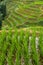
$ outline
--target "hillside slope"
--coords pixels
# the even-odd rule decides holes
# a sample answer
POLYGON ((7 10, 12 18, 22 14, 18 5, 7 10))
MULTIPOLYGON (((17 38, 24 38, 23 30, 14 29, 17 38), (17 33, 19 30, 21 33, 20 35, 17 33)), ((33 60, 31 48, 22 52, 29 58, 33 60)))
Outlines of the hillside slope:
POLYGON ((43 21, 43 1, 33 2, 29 2, 21 1, 17 1, 11 0, 13 1, 9 1, 6 5, 7 9, 7 15, 4 21, 3 22, 3 27, 8 27, 6 26, 13 27, 14 27, 22 25, 29 24, 30 25, 31 23, 31 25, 35 23, 36 24, 40 22, 41 21, 43 21))

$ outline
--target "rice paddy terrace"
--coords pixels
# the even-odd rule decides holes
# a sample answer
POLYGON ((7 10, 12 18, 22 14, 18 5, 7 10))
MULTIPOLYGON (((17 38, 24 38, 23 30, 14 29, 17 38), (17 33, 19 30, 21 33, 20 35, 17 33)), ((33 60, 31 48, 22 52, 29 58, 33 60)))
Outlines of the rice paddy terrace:
POLYGON ((7 15, 3 21, 2 31, 1 29, 0 32, 0 65, 43 65, 43 25, 42 27, 43 23, 43 1, 35 1, 33 2, 31 1, 32 2, 25 0, 26 1, 22 0, 24 1, 19 0, 21 1, 11 0, 7 0, 6 5, 6 10, 7 8, 6 12, 7 10, 7 15), (20 28, 18 29, 18 27, 22 27, 20 26, 24 27, 22 26, 27 26, 27 28, 20 28), (17 27, 16 29, 15 27, 16 27, 17 27), (6 29, 3 29, 4 28, 6 29), (7 29, 9 30, 6 30, 7 29))
POLYGON ((43 1, 37 1, 39 2, 35 1, 37 2, 32 2, 26 1, 28 2, 22 1, 16 1, 12 0, 14 1, 10 1, 6 4, 7 10, 7 15, 4 21, 3 22, 3 27, 5 27, 5 28, 9 26, 10 27, 14 27, 18 26, 16 27, 28 25, 29 26, 33 24, 33 25, 37 25, 38 22, 38 25, 42 24, 43 25, 42 23, 43 19, 43 1))
POLYGON ((11 30, 4 30, 0 31, 0 65, 43 65, 43 28, 39 27, 41 28, 27 28, 21 29, 17 30, 19 29, 11 30))

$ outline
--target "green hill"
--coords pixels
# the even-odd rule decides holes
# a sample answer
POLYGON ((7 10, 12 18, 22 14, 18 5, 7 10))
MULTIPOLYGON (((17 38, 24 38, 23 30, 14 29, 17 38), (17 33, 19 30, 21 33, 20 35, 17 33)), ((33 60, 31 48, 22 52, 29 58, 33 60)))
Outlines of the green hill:
MULTIPOLYGON (((28 25, 28 26, 32 25, 30 26, 35 25, 40 25, 41 21, 42 21, 43 21, 43 1, 17 1, 11 0, 13 1, 9 1, 6 3, 7 11, 7 15, 4 21, 3 22, 3 27, 5 27, 5 28, 9 26, 10 27, 18 27, 24 25, 22 26, 28 25)), ((43 22, 42 22, 42 23, 43 23, 43 22)))

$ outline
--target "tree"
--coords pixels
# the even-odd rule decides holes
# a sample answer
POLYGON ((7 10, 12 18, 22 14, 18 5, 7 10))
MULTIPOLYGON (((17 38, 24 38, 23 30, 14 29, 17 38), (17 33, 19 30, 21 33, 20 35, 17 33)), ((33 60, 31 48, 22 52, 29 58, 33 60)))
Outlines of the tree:
POLYGON ((3 15, 3 20, 6 15, 6 6, 5 1, 1 1, 0 4, 0 11, 3 15))
POLYGON ((2 27, 2 19, 3 21, 6 15, 6 5, 3 0, 1 0, 0 3, 0 30, 2 27))

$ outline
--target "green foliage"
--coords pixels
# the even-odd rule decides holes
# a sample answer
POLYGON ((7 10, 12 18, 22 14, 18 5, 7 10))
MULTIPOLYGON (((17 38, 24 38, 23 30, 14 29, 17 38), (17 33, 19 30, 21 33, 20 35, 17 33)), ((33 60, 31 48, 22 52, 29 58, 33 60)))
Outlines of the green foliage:
POLYGON ((5 19, 3 23, 5 28, 5 25, 8 25, 10 27, 15 27, 19 28, 17 27, 30 26, 38 26, 42 25, 43 23, 43 22, 42 22, 39 22, 42 20, 43 21, 43 5, 43 1, 41 1, 37 0, 39 1, 35 0, 37 1, 32 0, 31 2, 27 0, 25 1, 20 1, 22 0, 18 1, 20 0, 16 1, 15 0, 11 1, 10 3, 10 1, 6 3, 7 11, 8 14, 6 19, 5 19), (40 23, 41 23, 42 23, 41 25, 40 23))
POLYGON ((32 55, 33 65, 40 65, 40 64, 39 61, 40 63, 39 58, 39 54, 37 53, 35 40, 36 39, 36 35, 35 30, 33 34, 32 33, 31 42, 31 47, 32 55))
POLYGON ((41 31, 40 30, 40 34, 39 43, 40 43, 39 45, 40 53, 40 54, 43 58, 43 32, 41 31))
MULTIPOLYGON (((29 40, 30 34, 28 30, 24 31, 22 30, 19 32, 16 30, 14 32, 12 32, 12 30, 10 30, 6 33, 6 30, 2 30, 2 32, 0 33, 0 65, 6 65, 7 63, 8 65, 21 65, 21 62, 23 64, 24 63, 24 65, 31 65, 32 63, 33 65, 43 65, 43 64, 40 64, 41 61, 40 61, 40 56, 43 57, 43 34, 42 34, 42 31, 40 32, 40 30, 39 30, 40 33, 39 33, 39 47, 38 47, 39 51, 37 51, 37 49, 36 49, 36 42, 35 42, 35 39, 36 39, 36 30, 38 30, 38 29, 33 29, 33 33, 32 32, 31 39, 29 40), (29 47, 29 44, 30 44, 30 47, 29 47), (39 51, 41 51, 39 52, 39 51), (12 34, 13 33, 13 34, 12 34), (31 49, 30 48, 31 48, 31 49), (31 61, 30 61, 31 60, 31 61)), ((41 29, 42 30, 42 29, 41 29)))
POLYGON ((6 5, 3 0, 2 2, 1 0, 0 5, 0 11, 2 15, 2 18, 3 20, 6 15, 6 5))

